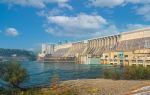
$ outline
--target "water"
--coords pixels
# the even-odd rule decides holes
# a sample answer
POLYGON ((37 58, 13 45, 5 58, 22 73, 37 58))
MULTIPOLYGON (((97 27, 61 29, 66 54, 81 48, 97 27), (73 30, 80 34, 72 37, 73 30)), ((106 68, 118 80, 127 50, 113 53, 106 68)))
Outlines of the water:
POLYGON ((97 64, 90 64, 92 65, 88 64, 89 65, 85 64, 81 64, 65 63, 46 63, 30 62, 24 62, 22 63, 21 63, 24 68, 26 68, 30 76, 29 80, 23 83, 22 85, 26 87, 41 86, 49 85, 50 83, 50 81, 54 75, 58 75, 59 76, 59 80, 62 81, 66 80, 83 79, 89 79, 100 78, 102 75, 103 69, 109 66, 97 64))

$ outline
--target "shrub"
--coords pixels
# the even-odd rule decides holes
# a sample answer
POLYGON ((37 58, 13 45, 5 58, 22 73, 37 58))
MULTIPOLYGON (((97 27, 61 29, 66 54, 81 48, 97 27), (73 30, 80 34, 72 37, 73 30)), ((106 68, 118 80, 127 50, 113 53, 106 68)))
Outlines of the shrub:
POLYGON ((114 70, 111 76, 112 79, 117 80, 121 79, 121 75, 120 71, 114 70))
POLYGON ((55 74, 52 76, 51 83, 50 87, 53 89, 57 89, 59 86, 59 75, 57 74, 55 74))
POLYGON ((60 87, 59 84, 59 76, 56 74, 55 73, 53 77, 52 75, 51 85, 50 88, 23 88, 19 85, 23 82, 27 79, 28 79, 28 75, 26 69, 23 68, 19 63, 15 62, 9 62, 4 64, 3 65, 2 63, 0 67, 3 67, 1 68, 0 69, 0 79, 1 79, 6 82, 7 82, 9 88, 10 87, 12 88, 8 89, 0 88, 0 95, 78 95, 76 90, 73 89, 66 86, 60 87))
POLYGON ((130 67, 125 67, 123 74, 124 75, 124 79, 131 79, 135 80, 140 79, 150 79, 150 68, 148 67, 132 66, 130 67))
POLYGON ((104 69, 103 76, 104 78, 109 79, 111 78, 112 73, 110 69, 104 69))
POLYGON ((4 72, 0 74, 0 79, 1 79, 7 83, 7 86, 12 88, 17 89, 23 90, 25 89, 21 87, 20 84, 25 81, 25 80, 29 78, 27 73, 26 69, 25 69, 17 62, 9 62, 4 64, 3 65, 3 69, 0 71, 4 72))
POLYGON ((109 69, 104 70, 104 78, 115 79, 115 80, 118 79, 122 79, 133 80, 150 79, 150 68, 148 67, 134 66, 126 66, 128 67, 123 67, 122 72, 120 71, 122 70, 117 69, 113 69, 109 70, 111 69, 107 70, 109 69))
POLYGON ((115 79, 116 80, 121 79, 121 71, 120 73, 119 69, 115 68, 110 68, 108 69, 109 68, 105 69, 103 74, 104 76, 104 78, 109 79, 115 79))

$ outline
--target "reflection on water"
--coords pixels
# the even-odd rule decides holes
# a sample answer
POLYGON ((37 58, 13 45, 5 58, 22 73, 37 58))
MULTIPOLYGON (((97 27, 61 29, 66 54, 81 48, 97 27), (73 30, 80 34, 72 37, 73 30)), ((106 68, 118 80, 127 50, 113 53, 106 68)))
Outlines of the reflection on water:
POLYGON ((59 75, 59 77, 60 81, 67 80, 77 79, 94 78, 98 78, 102 76, 103 67, 104 69, 106 66, 98 64, 93 64, 89 65, 85 64, 81 64, 65 63, 46 63, 30 62, 24 62, 23 61, 22 66, 26 68, 29 73, 30 76, 30 80, 24 83, 23 85, 26 86, 34 86, 45 85, 49 85, 51 79, 54 75, 55 74, 59 75))

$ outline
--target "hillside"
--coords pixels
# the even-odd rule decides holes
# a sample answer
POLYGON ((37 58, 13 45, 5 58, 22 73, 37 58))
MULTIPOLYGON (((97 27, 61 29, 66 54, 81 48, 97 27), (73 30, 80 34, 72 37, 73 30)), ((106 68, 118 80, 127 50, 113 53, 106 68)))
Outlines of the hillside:
POLYGON ((0 48, 0 57, 24 57, 30 60, 35 60, 36 58, 35 54, 33 53, 35 52, 25 50, 17 49, 8 49, 0 48))

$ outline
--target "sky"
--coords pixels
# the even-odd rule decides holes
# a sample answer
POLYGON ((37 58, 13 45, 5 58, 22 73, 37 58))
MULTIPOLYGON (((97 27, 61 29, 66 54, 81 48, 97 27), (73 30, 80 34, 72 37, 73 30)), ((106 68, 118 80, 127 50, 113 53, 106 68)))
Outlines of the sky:
POLYGON ((104 36, 116 34, 127 31, 148 27, 150 26, 150 0, 0 0, 0 48, 11 48, 24 49, 33 50, 39 47, 43 43, 55 43, 69 41, 76 41, 83 40, 91 38, 104 36))

